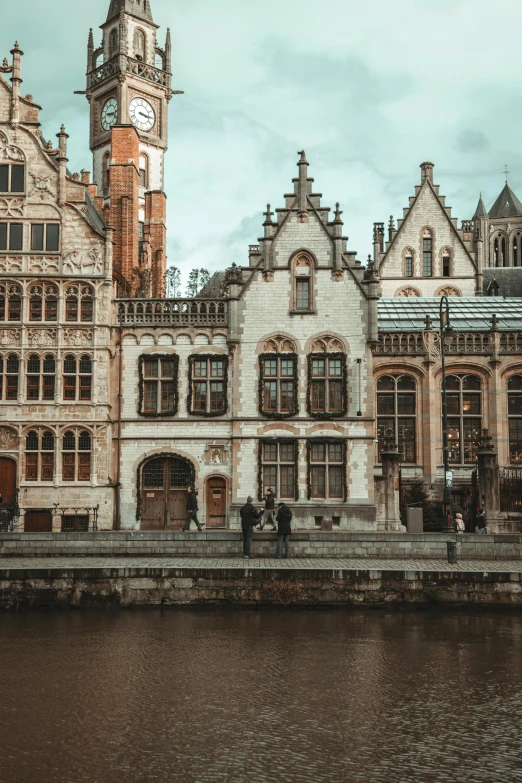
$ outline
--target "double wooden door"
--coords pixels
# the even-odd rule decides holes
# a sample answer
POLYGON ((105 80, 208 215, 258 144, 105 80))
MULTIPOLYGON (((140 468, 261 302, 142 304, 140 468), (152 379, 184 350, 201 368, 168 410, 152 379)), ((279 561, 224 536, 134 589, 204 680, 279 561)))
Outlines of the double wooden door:
POLYGON ((187 518, 186 501, 191 480, 191 472, 190 465, 187 461, 177 458, 158 458, 146 463, 142 469, 142 497, 141 530, 174 530, 179 529, 184 525, 187 518))
POLYGON ((226 480, 220 477, 214 477, 207 480, 206 507, 206 520, 207 528, 226 528, 226 480))

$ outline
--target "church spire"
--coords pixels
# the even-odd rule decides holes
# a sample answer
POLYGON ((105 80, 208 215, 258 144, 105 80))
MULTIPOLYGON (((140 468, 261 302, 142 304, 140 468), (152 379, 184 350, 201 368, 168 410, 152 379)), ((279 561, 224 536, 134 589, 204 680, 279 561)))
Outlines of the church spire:
POLYGON ((115 18, 119 17, 122 12, 129 14, 141 19, 151 22, 153 22, 153 19, 150 4, 150 0, 111 0, 107 21, 111 21, 115 18))

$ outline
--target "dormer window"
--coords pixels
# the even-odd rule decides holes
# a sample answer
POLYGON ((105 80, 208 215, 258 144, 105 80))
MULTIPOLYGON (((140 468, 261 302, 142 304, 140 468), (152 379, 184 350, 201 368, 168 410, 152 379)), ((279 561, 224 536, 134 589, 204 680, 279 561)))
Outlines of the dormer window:
POLYGON ((308 256, 302 255, 297 258, 294 263, 294 276, 293 311, 297 313, 309 313, 313 311, 313 290, 312 286, 313 272, 313 262, 308 256))

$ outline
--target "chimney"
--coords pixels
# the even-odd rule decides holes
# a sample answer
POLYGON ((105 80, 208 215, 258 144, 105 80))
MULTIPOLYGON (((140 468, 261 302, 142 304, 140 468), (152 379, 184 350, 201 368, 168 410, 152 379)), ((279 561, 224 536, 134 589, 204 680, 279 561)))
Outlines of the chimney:
POLYGON ((433 173, 434 165, 430 162, 425 162, 420 166, 422 174, 422 184, 427 180, 433 184, 433 173))

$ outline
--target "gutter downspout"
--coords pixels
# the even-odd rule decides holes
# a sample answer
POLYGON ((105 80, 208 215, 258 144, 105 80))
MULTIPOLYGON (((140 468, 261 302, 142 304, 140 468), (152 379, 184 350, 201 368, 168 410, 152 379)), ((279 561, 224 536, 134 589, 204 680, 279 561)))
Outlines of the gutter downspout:
POLYGON ((123 325, 120 313, 119 326, 119 358, 118 381, 118 419, 117 442, 117 467, 115 491, 115 511, 114 530, 121 530, 121 442, 122 420, 122 378, 123 356, 123 345, 122 341, 123 333, 123 325))

